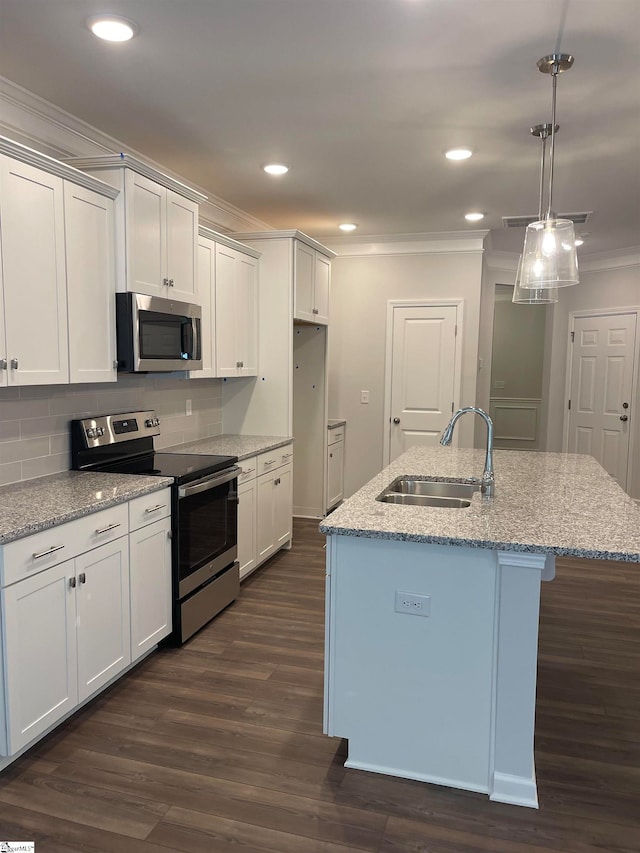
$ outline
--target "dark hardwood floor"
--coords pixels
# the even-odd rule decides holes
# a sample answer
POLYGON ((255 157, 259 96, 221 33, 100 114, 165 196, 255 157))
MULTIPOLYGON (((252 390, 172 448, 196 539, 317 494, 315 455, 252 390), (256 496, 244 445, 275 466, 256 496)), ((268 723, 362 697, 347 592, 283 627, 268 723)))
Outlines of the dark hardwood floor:
POLYGON ((324 542, 314 521, 296 521, 294 549, 282 552, 243 585, 240 599, 182 649, 159 651, 19 760, 0 776, 0 840, 36 840, 36 853, 165 853, 169 850, 193 853, 344 853, 349 850, 419 853, 639 853, 640 843, 640 565, 559 560, 556 581, 543 585, 536 750, 540 805, 539 811, 490 802, 486 796, 344 769, 345 744, 322 736, 324 542))

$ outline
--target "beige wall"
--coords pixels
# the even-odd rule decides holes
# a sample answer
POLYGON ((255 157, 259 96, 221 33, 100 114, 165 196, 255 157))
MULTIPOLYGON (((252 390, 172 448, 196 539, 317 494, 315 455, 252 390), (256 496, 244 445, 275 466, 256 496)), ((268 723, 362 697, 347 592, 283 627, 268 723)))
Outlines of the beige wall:
POLYGON ((516 305, 512 301, 513 288, 498 285, 498 297, 495 302, 493 336, 493 346, 491 370, 491 396, 506 398, 524 398, 539 399, 542 395, 542 391, 545 320, 545 306, 516 305), (496 382, 503 383, 502 387, 496 387, 496 382))
MULTIPOLYGON (((586 271, 580 272, 580 284, 575 287, 561 289, 558 305, 554 306, 551 353, 548 434, 547 450, 558 451, 562 449, 563 429, 566 401, 565 385, 567 352, 570 313, 583 310, 640 307, 640 258, 634 263, 629 263, 618 268, 586 271)), ((628 492, 634 497, 640 499, 640 416, 633 417, 634 463, 632 482, 628 492)), ((636 350, 635 371, 636 389, 640 372, 640 331, 639 329, 636 350)), ((636 392, 636 410, 640 403, 636 392)), ((590 266, 595 266, 594 260, 590 259, 590 266)))
MULTIPOLYGON (((476 404, 478 344, 482 264, 482 251, 461 253, 405 254, 339 257, 332 262, 331 321, 329 331, 329 417, 347 418, 345 454, 345 497, 349 496, 379 471, 383 465, 384 415, 384 390, 387 306, 390 300, 432 299, 437 300, 464 300, 464 327, 462 331, 462 405, 476 404), (366 405, 360 403, 360 390, 370 391, 370 403, 366 405)), ((460 444, 470 446, 473 442, 474 421, 466 417, 461 423, 460 444)))

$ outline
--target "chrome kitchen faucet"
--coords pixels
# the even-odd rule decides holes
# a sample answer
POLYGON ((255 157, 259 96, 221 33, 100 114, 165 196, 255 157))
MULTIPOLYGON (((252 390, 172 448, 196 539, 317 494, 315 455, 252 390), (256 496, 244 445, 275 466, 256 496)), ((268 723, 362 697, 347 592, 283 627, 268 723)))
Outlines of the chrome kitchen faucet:
POLYGON ((475 407, 464 407, 455 412, 446 428, 443 432, 440 441, 441 446, 449 446, 451 443, 454 427, 460 417, 465 414, 471 412, 480 415, 485 421, 487 428, 487 439, 485 463, 482 479, 472 478, 475 482, 479 482, 481 486, 481 493, 488 497, 493 496, 495 488, 495 481, 493 467, 493 422, 489 415, 482 409, 475 407))

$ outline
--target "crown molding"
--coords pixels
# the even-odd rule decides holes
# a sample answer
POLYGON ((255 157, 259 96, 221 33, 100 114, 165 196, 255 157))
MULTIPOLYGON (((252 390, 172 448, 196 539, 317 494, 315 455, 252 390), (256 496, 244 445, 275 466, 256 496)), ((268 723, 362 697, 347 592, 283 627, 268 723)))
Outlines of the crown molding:
POLYGON ((586 273, 627 268, 631 267, 640 266, 640 246, 636 246, 612 251, 593 254, 579 259, 579 269, 580 273, 586 273))
MULTIPOLYGON (((74 157, 90 157, 119 154, 123 150, 155 170, 182 184, 183 176, 167 171, 165 167, 53 104, 14 83, 6 78, 0 77, 0 133, 29 147, 58 159, 74 157)), ((205 224, 224 231, 271 230, 272 226, 256 218, 204 188, 196 185, 193 190, 208 198, 200 206, 200 218, 205 224)))
POLYGON ((200 225, 198 230, 199 236, 240 252, 248 255, 257 259, 261 257, 261 252, 238 241, 226 235, 204 226, 200 225))
POLYGON ((336 257, 336 253, 330 248, 296 229, 290 230, 269 230, 267 231, 237 233, 233 236, 240 240, 249 240, 254 241, 285 238, 293 238, 303 243, 316 250, 320 253, 331 258, 336 257))
POLYGON ((520 254, 508 252, 491 250, 484 253, 484 259, 489 270, 497 272, 503 272, 516 273, 520 254))
POLYGON ((485 230, 458 232, 438 232, 428 233, 337 237, 327 240, 327 245, 340 257, 360 257, 431 254, 453 254, 483 252, 485 239, 489 232, 485 230))

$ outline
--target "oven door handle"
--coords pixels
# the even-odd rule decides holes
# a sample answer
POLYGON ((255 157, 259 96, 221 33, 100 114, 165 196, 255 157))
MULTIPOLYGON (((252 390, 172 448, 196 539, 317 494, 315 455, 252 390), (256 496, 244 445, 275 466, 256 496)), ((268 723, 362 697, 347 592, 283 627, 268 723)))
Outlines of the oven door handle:
POLYGON ((218 487, 237 478, 241 470, 239 466, 233 466, 232 468, 226 469, 221 473, 217 475, 207 477, 195 482, 179 487, 178 492, 179 499, 183 499, 218 487))

